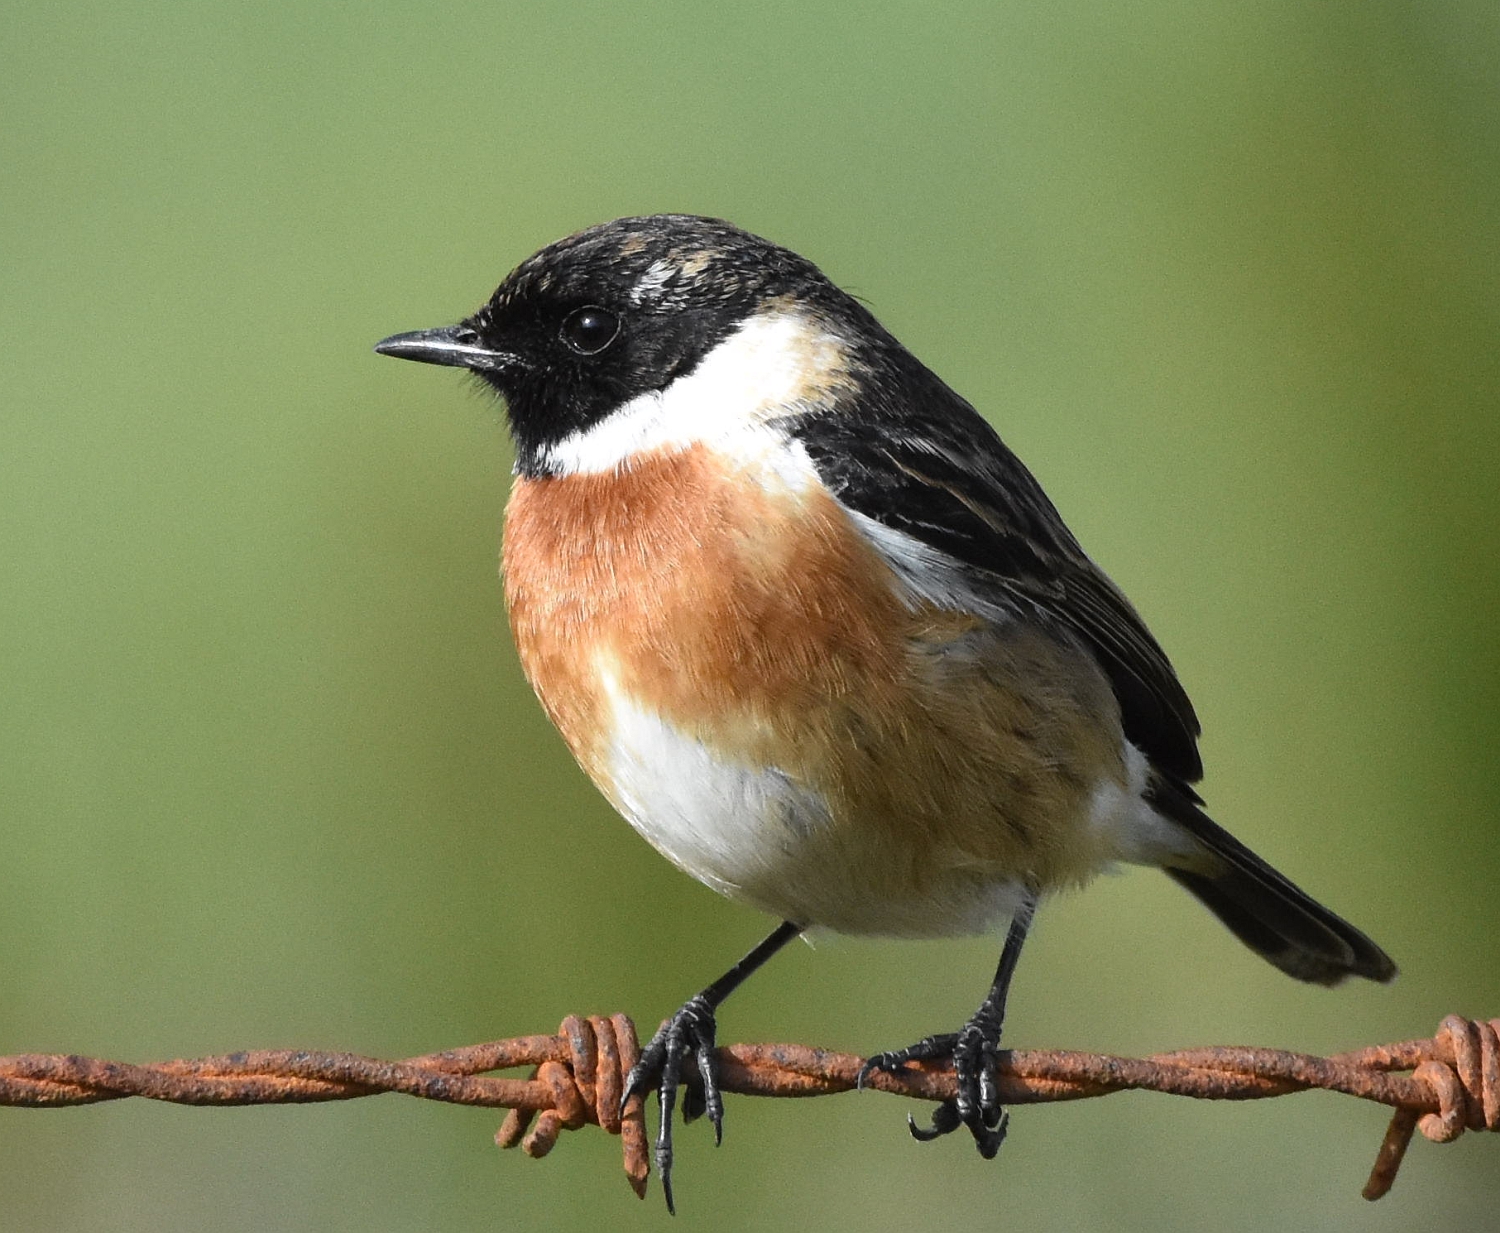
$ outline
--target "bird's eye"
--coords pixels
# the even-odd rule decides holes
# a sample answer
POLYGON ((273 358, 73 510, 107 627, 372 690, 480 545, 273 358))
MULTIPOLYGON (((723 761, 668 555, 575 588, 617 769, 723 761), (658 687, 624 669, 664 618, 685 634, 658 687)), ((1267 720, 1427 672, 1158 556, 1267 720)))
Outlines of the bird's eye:
POLYGON ((615 314, 599 306, 587 306, 571 312, 564 320, 561 327, 561 338, 572 350, 581 355, 590 356, 598 354, 611 344, 620 332, 620 320, 615 314))

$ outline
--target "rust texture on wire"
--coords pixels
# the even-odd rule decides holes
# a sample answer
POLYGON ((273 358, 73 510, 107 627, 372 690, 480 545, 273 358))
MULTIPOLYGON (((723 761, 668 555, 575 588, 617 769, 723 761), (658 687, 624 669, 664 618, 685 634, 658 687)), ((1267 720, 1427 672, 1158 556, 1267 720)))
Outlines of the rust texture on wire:
MULTIPOLYGON (((26 1054, 0 1058, 0 1105, 59 1108, 132 1096, 191 1105, 236 1105, 332 1101, 395 1092, 426 1099, 511 1110, 495 1140, 540 1158, 552 1149, 562 1130, 596 1124, 622 1139, 626 1179, 643 1196, 648 1172, 647 1140, 640 1097, 619 1112, 623 1078, 639 1055, 638 1038, 628 1016, 565 1018, 557 1035, 526 1036, 395 1061, 315 1051, 258 1051, 137 1066, 71 1055, 26 1054), (522 1067, 532 1070, 528 1079, 497 1077, 487 1072, 522 1067)), ((1198 1048, 1136 1059, 1069 1051, 1008 1050, 1000 1054, 1000 1095, 1008 1105, 1080 1099, 1127 1090, 1146 1090, 1203 1099, 1248 1100, 1321 1088, 1384 1104, 1395 1110, 1363 1195, 1375 1200, 1389 1191, 1414 1131, 1435 1142, 1450 1142, 1467 1130, 1500 1130, 1500 1019, 1477 1022, 1449 1015, 1433 1038, 1367 1048, 1326 1058, 1254 1047, 1198 1048)), ((723 1090, 748 1095, 791 1097, 832 1094, 854 1089, 861 1057, 791 1044, 741 1044, 719 1049, 723 1090)), ((951 1098, 956 1088, 948 1066, 922 1063, 895 1074, 874 1072, 866 1087, 930 1101, 951 1098)))

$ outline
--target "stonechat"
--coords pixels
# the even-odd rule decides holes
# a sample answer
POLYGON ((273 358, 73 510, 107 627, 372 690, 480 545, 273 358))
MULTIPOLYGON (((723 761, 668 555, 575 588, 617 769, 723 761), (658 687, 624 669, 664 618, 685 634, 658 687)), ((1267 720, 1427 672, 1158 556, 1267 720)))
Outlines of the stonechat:
POLYGON ((784 921, 757 948, 677 1011, 649 1043, 627 1081, 630 1094, 657 1088, 661 1112, 656 1154, 670 1208, 673 1110, 678 1091, 722 1133, 714 1018, 722 1000, 787 942, 810 928, 915 939, 1007 930, 993 986, 962 1030, 869 1058, 865 1071, 951 1058, 958 1088, 919 1139, 966 1127, 986 1158, 998 1151, 1008 1121, 997 1097, 996 1062, 1007 989, 1038 899, 1120 862, 1163 868, 1251 949, 1295 979, 1333 986, 1350 974, 1388 982, 1397 968, 1367 936, 1314 900, 1209 819, 1192 785, 1202 777, 1198 720, 1170 662, 1126 597, 1082 550, 1037 482, 982 417, 807 259, 718 219, 662 215, 614 220, 553 243, 517 266, 483 307, 458 325, 391 336, 375 348, 385 355, 469 369, 504 398, 517 456, 504 529, 503 572, 513 634, 527 678, 579 764, 619 812, 666 858, 707 885, 784 921))

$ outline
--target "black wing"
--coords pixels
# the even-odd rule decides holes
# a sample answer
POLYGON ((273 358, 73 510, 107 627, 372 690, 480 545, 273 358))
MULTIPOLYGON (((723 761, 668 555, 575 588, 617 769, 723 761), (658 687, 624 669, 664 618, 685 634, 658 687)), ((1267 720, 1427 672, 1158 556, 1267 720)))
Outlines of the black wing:
POLYGON ((905 398, 796 419, 788 425, 807 451, 822 480, 846 508, 908 535, 962 563, 967 583, 999 607, 1031 613, 1074 634, 1093 650, 1119 701, 1124 732, 1158 769, 1184 785, 1201 779, 1202 767, 1196 741, 1201 730, 1192 706, 1166 656, 1128 600, 1082 550, 1039 485, 978 413, 925 369, 903 372, 894 382, 873 382, 865 388, 903 389, 905 398))

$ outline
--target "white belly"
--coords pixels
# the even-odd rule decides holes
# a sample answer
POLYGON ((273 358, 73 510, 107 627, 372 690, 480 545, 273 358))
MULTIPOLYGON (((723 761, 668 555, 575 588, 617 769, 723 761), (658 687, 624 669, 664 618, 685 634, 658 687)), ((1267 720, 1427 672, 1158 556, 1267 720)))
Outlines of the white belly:
POLYGON ((608 768, 612 801, 645 839, 677 866, 725 895, 761 901, 761 891, 788 874, 811 830, 827 828, 829 813, 818 794, 801 788, 779 769, 743 765, 724 758, 610 687, 613 724, 609 745, 608 768))
POLYGON ((751 766, 726 757, 621 694, 607 670, 603 675, 613 721, 609 743, 607 796, 639 833, 675 865, 726 896, 808 927, 825 927, 838 932, 905 937, 943 937, 987 932, 1004 925, 1027 896, 1021 884, 1006 875, 957 858, 904 885, 884 877, 871 884, 869 853, 862 851, 858 826, 836 826, 823 797, 776 767, 751 766))

